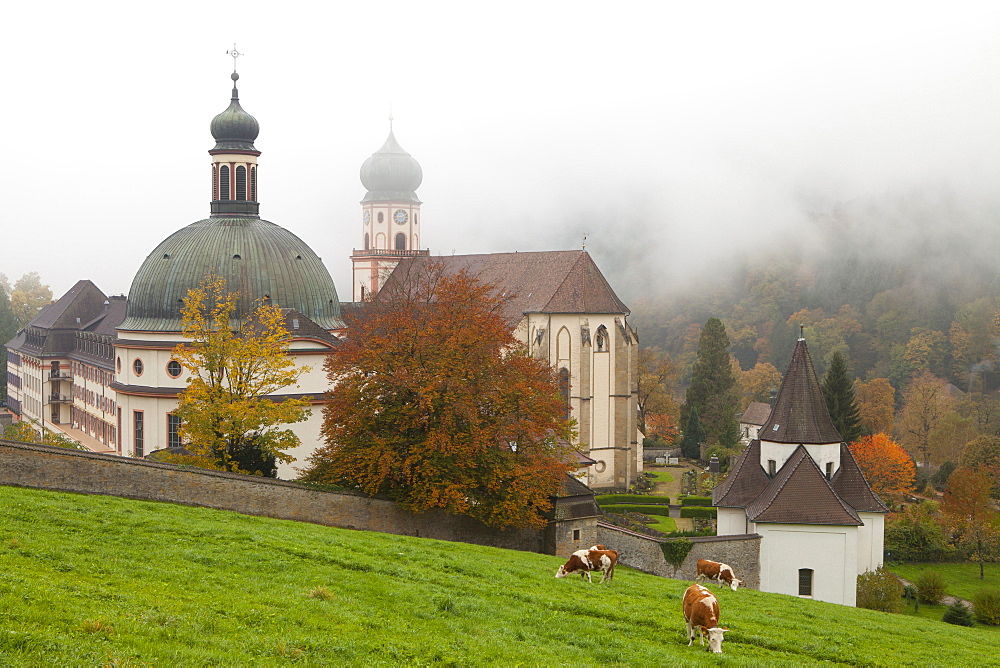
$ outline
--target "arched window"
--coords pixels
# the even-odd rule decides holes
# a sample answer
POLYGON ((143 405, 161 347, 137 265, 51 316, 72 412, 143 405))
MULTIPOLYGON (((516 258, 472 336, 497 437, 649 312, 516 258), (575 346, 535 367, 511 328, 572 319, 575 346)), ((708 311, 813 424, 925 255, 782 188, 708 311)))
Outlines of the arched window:
POLYGON ((212 169, 212 191, 211 200, 218 200, 218 179, 217 166, 213 164, 212 169))
POLYGON ((219 200, 230 200, 230 170, 228 166, 224 165, 220 167, 219 179, 220 191, 219 200))
POLYGON ((236 200, 241 201, 246 201, 247 185, 247 180, 246 167, 241 165, 236 167, 236 200))
POLYGON ((256 171, 256 167, 252 166, 250 172, 250 199, 253 201, 257 201, 257 194, 256 171))
POLYGON ((403 233, 397 233, 395 240, 395 250, 406 250, 406 235, 403 233))
POLYGON ((370 242, 369 235, 368 233, 365 233, 364 238, 364 250, 368 250, 370 246, 370 242))

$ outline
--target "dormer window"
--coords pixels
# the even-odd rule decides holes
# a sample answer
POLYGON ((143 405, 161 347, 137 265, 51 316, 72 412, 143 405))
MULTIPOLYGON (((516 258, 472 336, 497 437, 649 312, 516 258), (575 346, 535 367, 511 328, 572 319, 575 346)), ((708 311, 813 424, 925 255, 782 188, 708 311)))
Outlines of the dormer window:
POLYGON ((768 459, 768 473, 769 477, 774 477, 776 473, 776 460, 772 459, 768 459))
POLYGON ((833 472, 833 462, 827 462, 825 466, 826 470, 826 478, 831 481, 833 472))

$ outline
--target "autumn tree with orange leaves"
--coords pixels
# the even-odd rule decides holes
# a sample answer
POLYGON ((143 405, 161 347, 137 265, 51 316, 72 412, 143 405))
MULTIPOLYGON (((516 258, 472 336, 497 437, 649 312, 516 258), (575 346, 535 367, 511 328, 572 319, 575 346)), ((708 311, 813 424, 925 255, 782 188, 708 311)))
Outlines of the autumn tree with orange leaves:
POLYGON ((972 561, 979 564, 980 578, 984 579, 984 562, 995 559, 997 547, 1000 542, 1000 513, 994 510, 990 496, 991 482, 988 476, 981 472, 961 466, 949 477, 940 508, 946 527, 950 530, 957 545, 961 547, 972 561))
POLYGON ((912 492, 915 478, 915 465, 910 455, 898 444, 893 441, 883 432, 869 436, 865 436, 849 444, 849 448, 871 488, 883 501, 899 503, 902 499, 903 495, 912 492))
POLYGON ((359 312, 347 315, 348 335, 325 365, 332 386, 324 412, 323 436, 326 444, 314 453, 303 476, 305 480, 356 488, 369 495, 386 495, 413 512, 435 509, 471 516, 495 528, 541 527, 566 474, 576 467, 571 447, 572 430, 553 370, 545 362, 528 356, 502 313, 508 298, 467 273, 449 274, 437 262, 413 263, 406 274, 399 267, 391 280, 359 312))

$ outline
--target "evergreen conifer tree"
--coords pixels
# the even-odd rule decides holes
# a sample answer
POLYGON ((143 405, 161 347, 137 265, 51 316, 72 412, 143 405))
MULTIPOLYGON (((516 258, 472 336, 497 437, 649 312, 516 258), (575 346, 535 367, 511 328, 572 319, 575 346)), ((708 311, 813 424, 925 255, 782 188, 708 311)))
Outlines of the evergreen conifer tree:
POLYGON ((700 456, 700 444, 705 440, 705 433, 700 421, 697 406, 690 409, 687 425, 681 443, 682 456, 692 459, 698 459, 700 456))
POLYGON ((693 369, 691 385, 686 391, 683 417, 689 421, 691 411, 696 408, 707 439, 717 443, 731 428, 737 410, 739 397, 729 353, 730 341, 723 324, 717 317, 707 319, 700 336, 696 361, 693 369))
POLYGON ((859 411, 856 404, 853 383, 849 377, 846 359, 838 350, 832 355, 829 366, 823 379, 822 388, 826 403, 834 424, 844 441, 849 443, 858 439, 862 433, 859 411))

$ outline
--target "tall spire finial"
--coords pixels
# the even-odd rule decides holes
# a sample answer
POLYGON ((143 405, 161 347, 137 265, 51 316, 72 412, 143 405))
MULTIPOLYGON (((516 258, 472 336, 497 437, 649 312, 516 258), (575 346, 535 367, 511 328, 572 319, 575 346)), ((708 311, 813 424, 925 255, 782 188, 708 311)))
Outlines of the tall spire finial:
POLYGON ((800 335, 799 339, 800 341, 804 341, 804 324, 800 324, 800 335))
POLYGON ((588 234, 584 233, 582 241, 582 250, 586 250, 586 244, 588 236, 588 234))
POLYGON ((390 99, 389 106, 389 115, 388 119, 390 124, 390 132, 394 131, 393 130, 393 123, 394 119, 392 109, 392 102, 390 99))
POLYGON ((241 56, 245 54, 239 52, 236 48, 235 42, 232 51, 227 51, 227 55, 229 55, 233 58, 234 62, 234 68, 233 72, 235 75, 237 70, 236 65, 236 59, 241 56))

